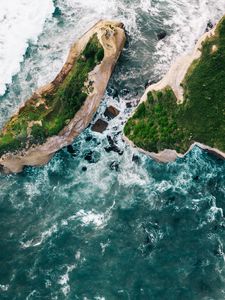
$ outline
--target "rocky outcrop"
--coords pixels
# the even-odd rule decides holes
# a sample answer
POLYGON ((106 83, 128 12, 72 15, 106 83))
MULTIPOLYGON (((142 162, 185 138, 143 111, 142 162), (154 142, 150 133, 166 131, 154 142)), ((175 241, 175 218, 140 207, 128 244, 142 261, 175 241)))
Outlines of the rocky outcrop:
POLYGON ((73 141, 89 124, 97 110, 114 67, 125 44, 125 32, 122 23, 114 21, 100 21, 81 37, 72 47, 67 60, 60 72, 53 81, 35 92, 31 99, 40 98, 47 93, 52 91, 57 86, 61 84, 67 75, 92 36, 96 33, 101 44, 104 49, 104 57, 100 64, 95 67, 93 71, 89 73, 88 79, 92 84, 92 90, 88 95, 83 105, 66 127, 57 135, 50 137, 41 145, 34 145, 27 149, 14 153, 6 153, 0 157, 0 165, 2 170, 7 173, 12 172, 16 173, 22 171, 25 166, 40 166, 45 164, 51 159, 55 152, 64 147, 70 145, 73 141))
MULTIPOLYGON (((213 29, 211 23, 207 31, 198 41, 192 54, 181 57, 177 59, 163 79, 157 83, 151 84, 146 90, 142 98, 141 99, 140 104, 146 101, 148 97, 149 92, 161 91, 166 88, 170 87, 174 93, 177 99, 177 104, 182 104, 184 100, 183 82, 193 62, 198 60, 201 56, 202 45, 204 41, 211 37, 215 36, 217 25, 213 29)), ((210 153, 215 155, 220 158, 225 158, 225 153, 217 149, 198 142, 197 141, 192 144, 186 153, 177 153, 177 151, 169 149, 165 149, 157 153, 147 151, 138 147, 130 140, 124 135, 124 140, 131 145, 136 148, 141 152, 151 157, 155 160, 161 162, 166 163, 174 161, 178 158, 182 158, 188 153, 196 146, 210 153)), ((212 53, 217 50, 216 46, 212 48, 212 53)))

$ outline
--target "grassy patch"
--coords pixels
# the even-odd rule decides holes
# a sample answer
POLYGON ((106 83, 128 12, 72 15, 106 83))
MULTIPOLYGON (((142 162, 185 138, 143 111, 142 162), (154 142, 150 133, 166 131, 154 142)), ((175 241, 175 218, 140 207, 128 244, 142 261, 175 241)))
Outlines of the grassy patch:
POLYGON ((225 152, 225 86, 224 82, 225 74, 225 19, 222 19, 217 28, 215 36, 209 38, 204 42, 202 52, 201 58, 194 62, 190 68, 183 82, 184 92, 184 100, 183 104, 176 105, 177 100, 170 87, 158 92, 149 92, 147 101, 141 104, 138 108, 133 117, 128 120, 124 130, 126 136, 138 146, 146 150, 155 152, 165 149, 174 149, 181 153, 185 153, 194 141, 200 142, 219 149, 225 152))
POLYGON ((100 63, 104 57, 104 50, 100 43, 96 33, 90 40, 82 53, 77 60, 69 73, 63 81, 53 92, 43 95, 43 99, 41 99, 32 97, 23 108, 21 108, 18 115, 11 118, 6 124, 0 135, 0 155, 6 152, 12 152, 24 148, 25 144, 29 146, 33 144, 39 144, 44 142, 49 137, 58 134, 70 121, 81 107, 88 96, 89 90, 84 85, 88 78, 88 73, 94 69, 96 65, 100 63))

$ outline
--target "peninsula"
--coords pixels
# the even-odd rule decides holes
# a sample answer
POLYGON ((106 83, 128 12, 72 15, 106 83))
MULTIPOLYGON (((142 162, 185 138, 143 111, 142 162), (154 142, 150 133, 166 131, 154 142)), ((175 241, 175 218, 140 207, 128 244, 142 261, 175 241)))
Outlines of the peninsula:
POLYGON ((8 173, 12 172, 16 173, 22 171, 25 166, 40 166, 47 163, 56 151, 72 143, 74 139, 88 126, 96 111, 104 94, 110 76, 124 46, 126 37, 123 24, 115 21, 100 21, 81 37, 71 48, 67 60, 62 69, 55 79, 50 83, 36 91, 31 97, 4 126, 0 133, 0 166, 3 172, 8 173))
POLYGON ((225 74, 225 17, 223 17, 217 25, 210 31, 205 33, 201 39, 197 43, 192 55, 187 55, 178 59, 163 79, 159 82, 148 87, 137 108, 126 124, 124 130, 125 140, 130 143, 141 151, 149 155, 157 161, 166 162, 174 161, 178 157, 182 157, 187 153, 195 146, 197 146, 222 158, 225 158, 225 86, 224 82, 225 74))

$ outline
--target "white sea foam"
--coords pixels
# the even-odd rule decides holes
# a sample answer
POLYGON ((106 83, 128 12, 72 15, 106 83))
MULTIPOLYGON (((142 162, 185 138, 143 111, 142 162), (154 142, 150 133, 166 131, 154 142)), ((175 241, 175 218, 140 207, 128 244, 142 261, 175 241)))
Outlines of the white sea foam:
POLYGON ((67 270, 66 270, 65 274, 61 275, 58 281, 58 282, 62 287, 61 289, 65 297, 66 296, 68 295, 70 291, 69 278, 69 273, 73 271, 76 267, 76 265, 74 264, 72 265, 67 266, 67 270))
POLYGON ((225 3, 223 0, 213 1, 204 0, 200 1, 192 0, 193 1, 179 0, 167 0, 162 6, 159 2, 157 5, 159 14, 164 12, 167 16, 163 21, 164 28, 171 31, 168 37, 157 44, 157 50, 154 55, 156 63, 155 68, 155 73, 161 75, 167 71, 171 63, 180 55, 192 51, 195 43, 204 32, 208 21, 211 20, 214 24, 223 16, 225 9, 225 3))
POLYGON ((6 88, 6 84, 10 84, 12 80, 12 76, 16 74, 20 69, 20 64, 21 63, 29 42, 36 43, 39 35, 42 32, 45 20, 51 16, 54 10, 54 6, 52 0, 14 0, 12 1, 1 1, 0 6, 0 95, 4 94, 6 88))
POLYGON ((21 248, 25 249, 28 248, 32 247, 36 247, 42 244, 47 238, 51 237, 52 234, 56 232, 57 232, 57 227, 55 224, 48 229, 42 232, 40 236, 38 238, 29 240, 25 242, 20 241, 21 245, 21 248))
POLYGON ((0 284, 0 290, 4 291, 5 293, 8 289, 9 287, 8 283, 7 285, 4 285, 0 284))
POLYGON ((98 213, 93 210, 89 211, 85 211, 82 209, 75 214, 75 215, 70 217, 69 220, 79 219, 83 224, 85 226, 92 224, 93 225, 98 228, 103 227, 105 227, 104 226, 109 218, 109 214, 107 212, 106 214, 102 213, 98 213))

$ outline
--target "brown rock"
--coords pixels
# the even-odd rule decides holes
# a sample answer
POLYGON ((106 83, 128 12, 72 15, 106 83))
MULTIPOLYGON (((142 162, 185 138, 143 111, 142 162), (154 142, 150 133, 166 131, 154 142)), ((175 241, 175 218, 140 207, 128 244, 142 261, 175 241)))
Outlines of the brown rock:
POLYGON ((98 119, 94 125, 92 126, 91 130, 96 132, 103 133, 106 129, 108 127, 108 123, 101 119, 98 119))
POLYGON ((111 105, 112 106, 107 107, 107 108, 104 113, 104 117, 105 116, 109 119, 111 120, 112 119, 116 117, 120 112, 118 109, 111 105))

